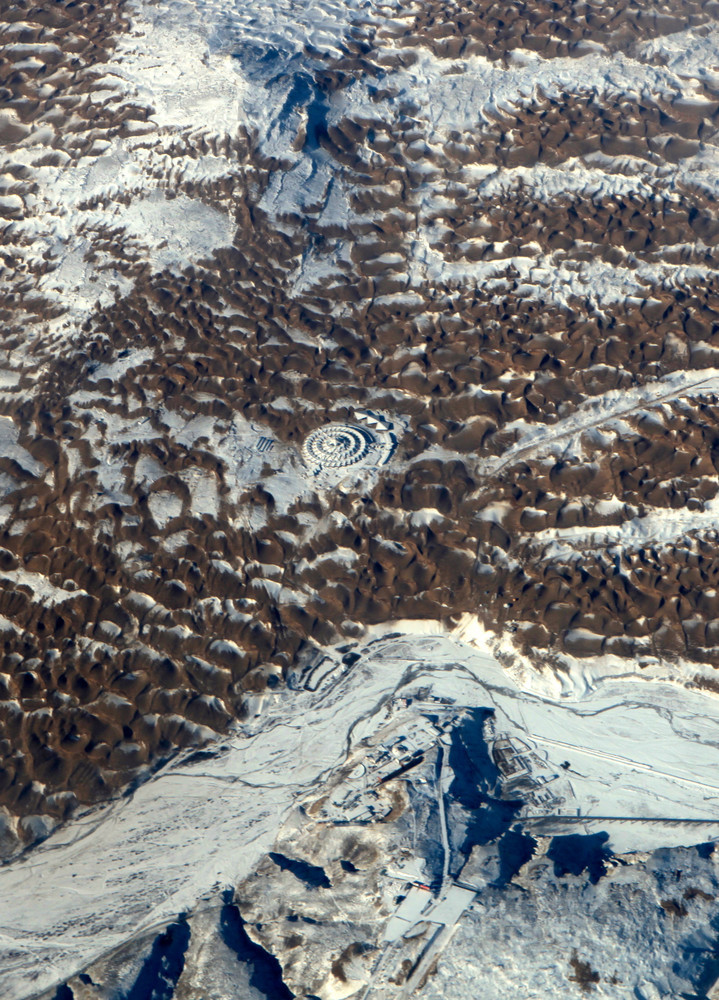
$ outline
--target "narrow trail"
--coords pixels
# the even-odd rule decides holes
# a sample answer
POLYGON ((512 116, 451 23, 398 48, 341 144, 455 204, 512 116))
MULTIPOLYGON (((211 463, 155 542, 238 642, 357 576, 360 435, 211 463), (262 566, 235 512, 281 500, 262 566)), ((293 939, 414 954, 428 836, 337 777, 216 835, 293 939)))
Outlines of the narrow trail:
POLYGON ((437 796, 439 808, 441 836, 443 851, 443 869, 440 895, 444 896, 448 887, 449 877, 450 850, 447 825, 445 801, 445 791, 447 772, 447 753, 445 747, 440 746, 439 753, 439 776, 437 788, 437 796))
POLYGON ((583 755, 617 764, 631 769, 674 780, 684 785, 689 785, 719 794, 719 787, 702 782, 680 775, 656 769, 649 765, 641 763, 619 755, 609 753, 605 751, 594 750, 565 742, 544 737, 533 735, 532 737, 535 742, 576 752, 583 755))
MULTIPOLYGON (((581 419, 581 414, 575 414, 554 425, 558 433, 552 433, 552 425, 546 425, 546 432, 538 435, 524 445, 520 441, 514 448, 510 447, 503 458, 495 463, 489 462, 478 471, 485 477, 495 476, 525 457, 540 451, 543 447, 603 425, 613 420, 621 419, 643 409, 654 407, 670 400, 683 397, 695 390, 705 388, 719 392, 719 372, 712 369, 712 373, 699 380, 677 386, 670 390, 652 396, 647 386, 640 387, 647 392, 645 397, 640 396, 629 406, 623 404, 627 394, 617 392, 618 402, 616 409, 602 410, 599 414, 594 413, 586 419, 581 419), (560 430, 563 423, 571 425, 564 430, 560 430)), ((602 397, 588 398, 583 405, 594 409, 598 408, 602 397)))

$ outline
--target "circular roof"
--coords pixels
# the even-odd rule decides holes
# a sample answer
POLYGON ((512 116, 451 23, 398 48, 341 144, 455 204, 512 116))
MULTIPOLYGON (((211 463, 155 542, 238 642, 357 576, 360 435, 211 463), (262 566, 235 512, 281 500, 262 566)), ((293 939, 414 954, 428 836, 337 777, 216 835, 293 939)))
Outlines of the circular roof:
POLYGON ((309 434, 303 445, 302 451, 305 461, 310 465, 331 468, 341 468, 358 464, 364 459, 375 442, 375 436, 367 429, 349 424, 336 423, 319 428, 309 434))

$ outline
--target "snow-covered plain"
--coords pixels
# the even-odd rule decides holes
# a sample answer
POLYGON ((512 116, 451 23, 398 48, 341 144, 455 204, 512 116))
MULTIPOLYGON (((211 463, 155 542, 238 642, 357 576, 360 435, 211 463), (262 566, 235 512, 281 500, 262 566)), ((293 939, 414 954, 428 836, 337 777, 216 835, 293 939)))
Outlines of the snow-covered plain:
POLYGON ((550 773, 567 774, 575 797, 544 818, 525 816, 528 829, 535 823, 542 834, 608 831, 615 852, 644 851, 663 846, 689 845, 719 836, 719 699, 665 682, 633 676, 602 682, 588 696, 555 698, 520 690, 491 655, 445 635, 393 634, 357 648, 362 658, 348 668, 334 649, 326 651, 338 664, 318 688, 262 696, 254 719, 206 751, 183 753, 135 790, 102 809, 92 810, 56 833, 20 861, 0 870, 0 992, 5 1000, 22 1000, 54 984, 136 935, 164 926, 180 913, 209 903, 220 891, 248 875, 271 846, 282 821, 297 798, 317 789, 360 740, 368 737, 385 721, 395 702, 423 690, 464 707, 493 708, 496 734, 518 736, 534 747, 550 773))

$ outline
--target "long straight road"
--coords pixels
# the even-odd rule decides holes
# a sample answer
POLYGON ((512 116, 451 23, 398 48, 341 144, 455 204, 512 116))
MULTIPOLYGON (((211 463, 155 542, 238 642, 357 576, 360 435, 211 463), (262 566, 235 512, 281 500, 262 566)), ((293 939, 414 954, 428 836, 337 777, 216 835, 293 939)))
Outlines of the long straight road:
POLYGON ((437 783, 437 795, 439 811, 441 836, 443 851, 443 868, 440 895, 444 895, 447 889, 449 876, 450 854, 446 815, 445 798, 447 770, 447 750, 440 743, 438 760, 439 766, 439 775, 437 783))

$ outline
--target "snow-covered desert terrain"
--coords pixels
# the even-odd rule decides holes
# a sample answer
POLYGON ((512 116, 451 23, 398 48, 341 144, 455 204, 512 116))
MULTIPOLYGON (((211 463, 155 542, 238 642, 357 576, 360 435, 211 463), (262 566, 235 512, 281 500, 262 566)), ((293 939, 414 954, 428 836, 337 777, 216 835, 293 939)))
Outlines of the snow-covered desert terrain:
POLYGON ((0 1000, 237 1000, 436 998, 713 997, 719 977, 719 676, 719 6, 711 0, 61 0, 5 0, 0 18, 0 1000))
MULTIPOLYGON (((294 680, 292 690, 263 697, 253 718, 208 750, 186 752, 127 795, 74 821, 19 862, 0 870, 4 906, 0 929, 0 988, 8 1000, 29 996, 173 922, 178 913, 220 909, 223 894, 239 883, 249 895, 261 941, 270 936, 269 952, 284 957, 276 939, 276 906, 288 907, 286 887, 252 892, 253 874, 278 845, 306 851, 289 878, 308 882, 294 902, 347 932, 351 924, 324 868, 306 861, 309 841, 315 863, 339 831, 345 838, 366 839, 382 849, 377 887, 370 878, 353 906, 373 928, 352 992, 369 989, 368 997, 388 995, 388 978, 421 941, 444 966, 437 940, 423 941, 420 925, 464 930, 484 908, 516 908, 516 881, 508 884, 501 867, 511 864, 508 839, 550 844, 543 854, 572 869, 575 853, 559 854, 567 837, 585 840, 590 884, 596 881, 594 865, 629 866, 623 885, 639 882, 638 862, 660 868, 662 852, 718 838, 719 702, 658 677, 628 676, 603 680, 584 698, 527 691, 514 684, 492 656, 446 636, 421 634, 379 636, 347 653, 327 648, 322 681, 315 688, 313 662, 294 680), (437 818, 422 799, 427 794, 445 822, 435 842, 431 834, 437 818), (393 908, 391 900, 403 886, 419 900, 393 908), (468 809, 466 788, 474 786, 483 801, 468 809), (313 818, 314 835, 304 837, 299 815, 313 818), (446 766, 426 767, 432 755, 447 755, 446 766), (416 816, 414 834, 407 835, 408 812, 416 816), (316 811, 328 795, 335 806, 316 811), (316 887, 311 870, 324 874, 316 887), (494 781, 496 799, 485 794, 494 781)), ((691 961, 684 954, 684 934, 662 945, 669 955, 663 964, 639 944, 646 912, 619 922, 614 944, 611 924, 603 929, 602 948, 617 951, 626 932, 637 936, 630 956, 612 959, 622 973, 622 987, 607 995, 624 996, 629 984, 655 975, 660 983, 691 981, 691 961), (668 958, 688 969, 670 970, 668 958)), ((546 988, 573 991, 564 974, 571 965, 571 936, 554 979, 545 970, 546 988)), ((715 879, 713 862, 696 874, 675 876, 672 892, 715 879)), ((331 946, 320 937, 307 964, 326 967, 331 946)), ((484 938, 496 935, 497 915, 489 928, 474 931, 473 953, 485 954, 484 938)), ((518 964, 495 995, 518 989, 527 970, 518 964)), ((318 995, 337 995, 330 972, 318 995)), ((564 889, 575 892, 582 862, 564 889)), ((585 957, 601 967, 595 943, 585 957)))

